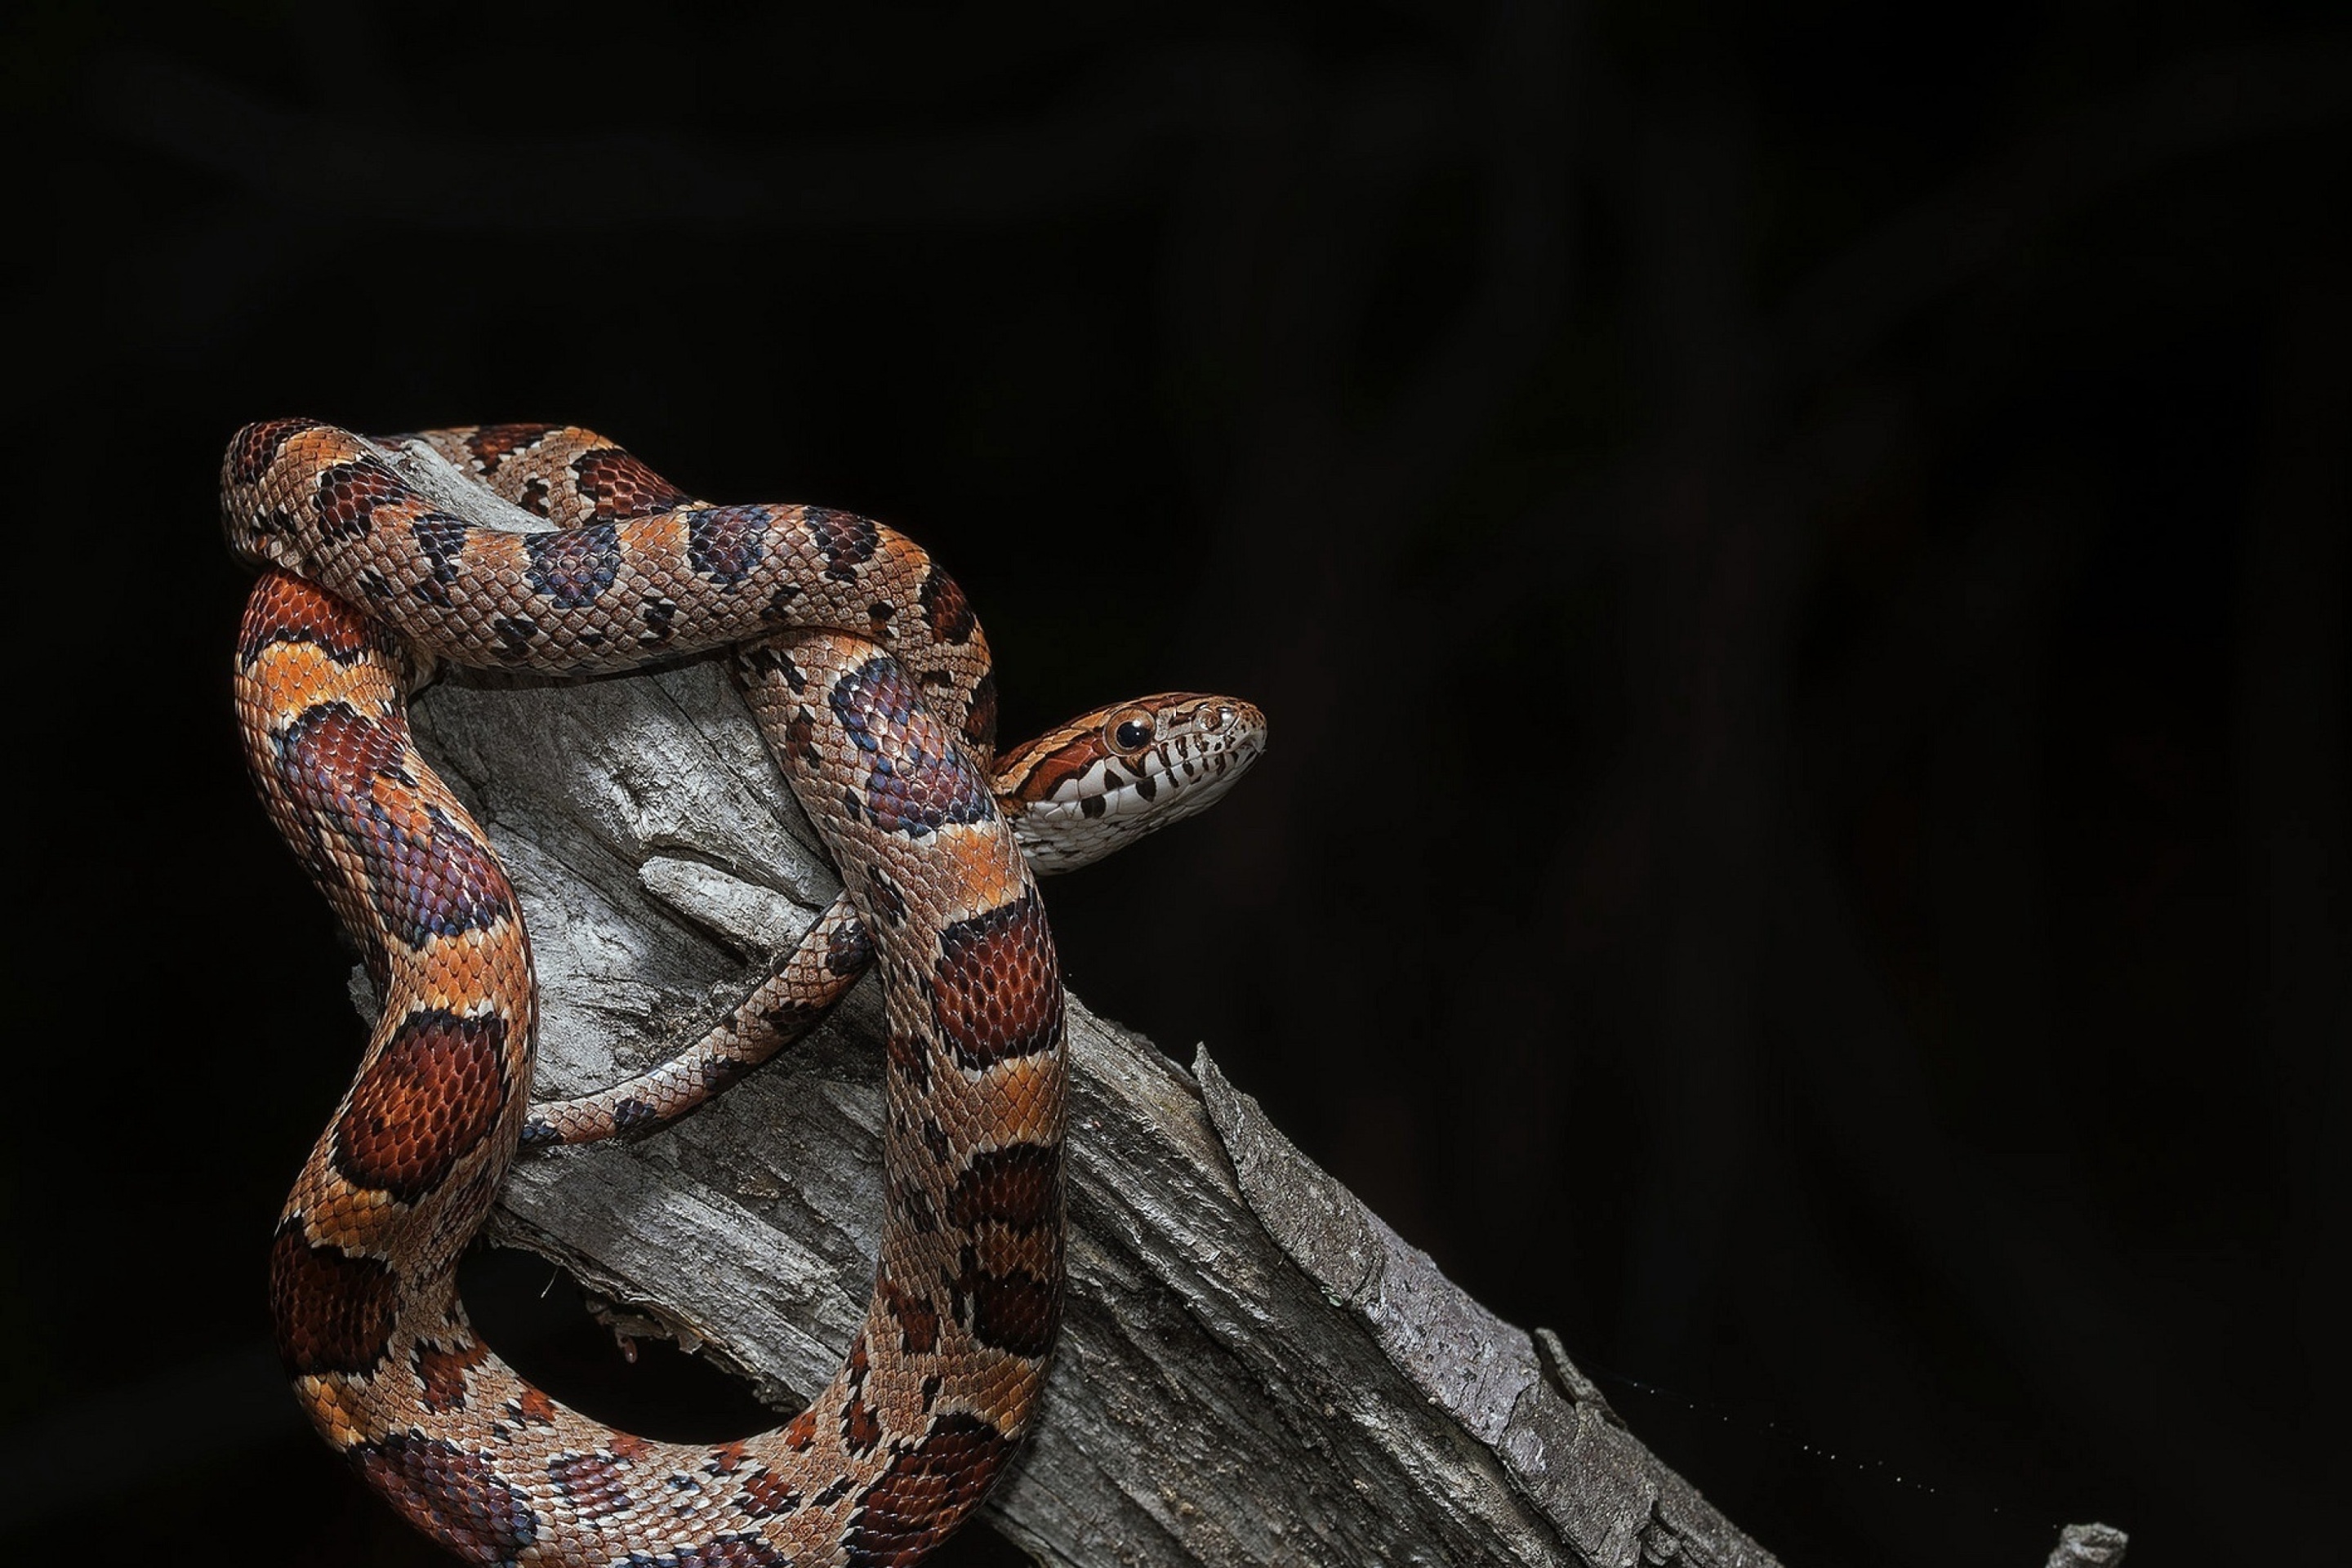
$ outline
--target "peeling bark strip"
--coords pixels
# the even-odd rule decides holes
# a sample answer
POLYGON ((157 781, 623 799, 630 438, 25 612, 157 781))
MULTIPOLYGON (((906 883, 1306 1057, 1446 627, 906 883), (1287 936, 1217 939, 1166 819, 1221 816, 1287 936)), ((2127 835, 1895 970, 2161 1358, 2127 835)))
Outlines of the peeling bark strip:
MULTIPOLYGON (((1634 1439, 1558 1356, 1479 1307, 1280 1135, 1202 1052, 1189 1074, 1146 1042, 1095 1018, 1073 1000, 1068 1019, 1074 1084, 1067 1181, 1070 1289, 1042 1424, 986 1509, 992 1524, 1043 1563, 1060 1564, 1715 1564, 1768 1568, 1775 1562, 1634 1439)), ((415 704, 418 739, 469 804, 486 807, 523 900, 547 1006, 537 1098, 596 1088, 665 1055, 748 988, 837 887, 719 667, 698 663, 656 676, 509 691, 445 683, 415 704)), ((711 1109, 640 1143, 561 1151, 520 1162, 500 1194, 493 1238, 541 1251, 618 1303, 631 1331, 667 1333, 740 1373, 787 1414, 830 1376, 862 1321, 881 1202, 878 1158, 884 1026, 875 987, 866 984, 802 1047, 738 1083, 711 1109)), ((1023 1190, 1000 1183, 1009 1224, 1023 1190)))

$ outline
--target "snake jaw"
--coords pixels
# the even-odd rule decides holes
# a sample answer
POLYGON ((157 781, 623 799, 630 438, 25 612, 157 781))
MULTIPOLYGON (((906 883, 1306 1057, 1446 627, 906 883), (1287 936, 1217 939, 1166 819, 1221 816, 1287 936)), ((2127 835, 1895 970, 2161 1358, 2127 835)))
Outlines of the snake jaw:
POLYGON ((1255 705, 1221 694, 1167 693, 1093 710, 1004 755, 998 767, 999 799, 1034 869, 1046 875, 1090 865, 1135 839, 1198 813, 1220 798, 1265 751, 1266 720, 1255 705))

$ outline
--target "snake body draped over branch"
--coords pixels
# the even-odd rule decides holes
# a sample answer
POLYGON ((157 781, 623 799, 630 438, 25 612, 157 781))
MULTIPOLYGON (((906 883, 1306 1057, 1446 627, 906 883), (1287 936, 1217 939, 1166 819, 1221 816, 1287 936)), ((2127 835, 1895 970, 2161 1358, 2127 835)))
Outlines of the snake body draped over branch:
POLYGON ((914 1563, 976 1509, 1034 1421, 1061 1310, 1066 1085, 1060 973, 1034 873, 1083 862, 1213 799, 1259 752, 1265 723, 1247 703, 1181 692, 1100 710, 996 760, 994 679, 984 637, 960 588, 917 544, 880 523, 817 507, 699 504, 611 443, 577 427, 495 425, 372 440, 310 420, 275 420, 238 431, 223 463, 224 518, 232 549, 264 573, 250 595, 236 654, 236 699, 251 768, 268 811, 357 943, 383 1006, 357 1077, 300 1172, 272 1244, 269 1289, 279 1351, 314 1426, 394 1507, 438 1542, 476 1563, 646 1565, 914 1563), (577 1414, 515 1373, 471 1329, 454 1273, 518 1147, 638 1131, 688 1111, 803 1029, 870 963, 881 970, 887 1022, 886 1214, 870 1306, 837 1373, 800 1415, 772 1430, 721 1445, 651 1441, 577 1414), (406 692, 443 663, 562 673, 622 668, 729 648, 740 686, 784 774, 844 875, 843 898, 713 1036, 630 1083, 551 1107, 528 1104, 537 1003, 520 906, 485 836, 412 743, 406 692), (515 509, 556 526, 532 531, 479 521, 515 509))

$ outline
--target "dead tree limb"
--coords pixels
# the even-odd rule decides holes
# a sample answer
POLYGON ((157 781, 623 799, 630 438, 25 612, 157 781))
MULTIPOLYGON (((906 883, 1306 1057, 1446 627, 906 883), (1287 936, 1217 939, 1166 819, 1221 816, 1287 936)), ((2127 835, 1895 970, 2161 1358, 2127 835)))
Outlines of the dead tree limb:
MULTIPOLYGON (((1074 1002, 1070 1296, 1043 1425, 990 1506, 996 1526, 1042 1563, 1075 1564, 1522 1563, 1767 1565, 1775 1561, 1628 1434, 1547 1333, 1528 1334, 1483 1310, 1286 1141, 1200 1049, 1191 1072, 1074 1002)), ((718 662, 559 687, 444 683, 417 702, 419 739, 488 826, 521 889, 545 997, 538 1096, 582 1091, 626 1075, 690 1038, 805 927, 838 886, 718 662)), ((557 1260, 607 1300, 631 1331, 666 1335, 741 1374, 784 1415, 829 1376, 864 1312, 881 1211, 878 994, 865 983, 814 1036, 684 1123, 643 1141, 525 1158, 508 1181, 490 1234, 557 1260)))

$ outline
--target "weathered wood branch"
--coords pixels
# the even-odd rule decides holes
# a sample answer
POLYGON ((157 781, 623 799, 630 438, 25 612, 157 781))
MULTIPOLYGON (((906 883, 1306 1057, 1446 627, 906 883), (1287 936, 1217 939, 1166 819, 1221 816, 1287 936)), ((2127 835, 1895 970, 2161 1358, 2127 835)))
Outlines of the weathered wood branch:
MULTIPOLYGON (((1070 1294, 1043 1426, 990 1505, 996 1526, 1043 1563, 1073 1564, 1523 1563, 1770 1565, 1773 1560, 1628 1434, 1548 1334, 1531 1335, 1483 1310, 1286 1140, 1200 1050, 1190 1074, 1145 1041, 1094 1017, 1074 1000, 1070 1294)), ((651 675, 552 687, 444 683, 417 701, 419 738, 489 830, 522 891, 545 997, 538 1097, 583 1091, 635 1071, 692 1037, 807 925, 838 884, 716 661, 651 675)), ((640 1142, 523 1159, 504 1188, 491 1236, 554 1258, 614 1303, 632 1331, 665 1334, 743 1375, 782 1415, 829 1376, 865 1310, 881 1210, 878 994, 870 979, 810 1038, 683 1123, 640 1142)))

